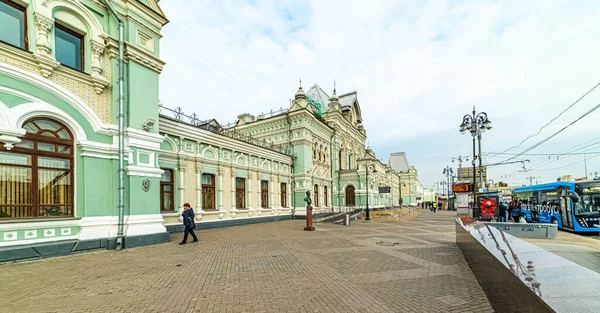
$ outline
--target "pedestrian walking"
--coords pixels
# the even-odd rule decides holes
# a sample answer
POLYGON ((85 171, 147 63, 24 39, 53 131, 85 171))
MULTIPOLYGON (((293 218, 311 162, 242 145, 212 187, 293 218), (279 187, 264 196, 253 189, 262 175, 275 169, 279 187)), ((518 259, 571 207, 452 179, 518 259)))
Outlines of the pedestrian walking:
POLYGON ((194 230, 196 227, 194 220, 195 216, 194 212, 189 203, 185 203, 183 207, 184 207, 184 211, 182 212, 184 229, 184 236, 183 241, 179 243, 181 245, 186 244, 189 233, 194 238, 192 242, 198 242, 198 239, 194 232, 194 230))
POLYGON ((437 202, 434 202, 433 205, 433 211, 435 214, 437 207, 437 202))

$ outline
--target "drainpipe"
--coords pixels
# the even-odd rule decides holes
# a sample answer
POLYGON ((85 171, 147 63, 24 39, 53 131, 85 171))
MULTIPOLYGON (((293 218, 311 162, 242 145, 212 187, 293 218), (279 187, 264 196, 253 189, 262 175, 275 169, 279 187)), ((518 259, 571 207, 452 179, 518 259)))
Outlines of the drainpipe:
POLYGON ((103 0, 104 3, 117 20, 119 24, 119 60, 118 82, 119 94, 118 98, 119 104, 119 110, 118 119, 119 123, 118 128, 118 144, 119 166, 119 202, 118 209, 119 213, 118 218, 118 229, 116 247, 117 251, 123 249, 124 207, 124 188, 125 190, 124 181, 124 23, 120 16, 109 1, 110 0, 103 0))

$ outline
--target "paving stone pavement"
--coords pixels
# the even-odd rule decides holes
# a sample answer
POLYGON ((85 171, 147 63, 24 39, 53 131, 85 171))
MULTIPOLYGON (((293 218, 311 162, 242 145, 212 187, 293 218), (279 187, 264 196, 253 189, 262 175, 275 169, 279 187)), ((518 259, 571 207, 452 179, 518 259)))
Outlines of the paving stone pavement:
POLYGON ((117 251, 101 251, 41 260, 0 265, 0 312, 219 312, 312 312, 354 312, 358 313, 381 312, 493 312, 492 307, 456 245, 453 220, 456 212, 420 210, 420 214, 407 221, 378 219, 353 222, 351 226, 317 223, 315 232, 303 232, 304 220, 295 220, 199 231, 200 242, 179 246, 182 234, 173 234, 169 243, 117 251))

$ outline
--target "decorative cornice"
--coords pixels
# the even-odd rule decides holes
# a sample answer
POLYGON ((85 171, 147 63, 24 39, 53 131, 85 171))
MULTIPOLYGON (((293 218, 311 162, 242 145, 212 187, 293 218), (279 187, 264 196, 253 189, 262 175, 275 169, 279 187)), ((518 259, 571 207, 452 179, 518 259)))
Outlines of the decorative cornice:
POLYGON ((126 167, 127 172, 129 176, 135 176, 152 177, 159 178, 162 176, 163 170, 158 168, 148 167, 143 167, 130 165, 126 167))

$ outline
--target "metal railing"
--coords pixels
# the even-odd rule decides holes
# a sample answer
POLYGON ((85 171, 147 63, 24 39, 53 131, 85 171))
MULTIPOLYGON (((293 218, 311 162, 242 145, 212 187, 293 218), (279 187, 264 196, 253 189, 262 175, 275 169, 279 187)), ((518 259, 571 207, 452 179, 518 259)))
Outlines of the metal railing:
MULTIPOLYGON (((217 123, 209 123, 213 120, 201 120, 196 113, 186 114, 180 106, 174 109, 169 108, 159 103, 159 115, 171 119, 221 135, 267 149, 290 156, 293 156, 289 148, 289 143, 274 144, 273 142, 267 142, 266 139, 258 139, 253 137, 234 128, 234 124, 229 123, 224 127, 217 123)), ((271 111, 266 115, 274 116, 287 111, 287 109, 282 109, 278 111, 271 111)))

